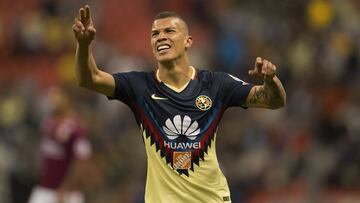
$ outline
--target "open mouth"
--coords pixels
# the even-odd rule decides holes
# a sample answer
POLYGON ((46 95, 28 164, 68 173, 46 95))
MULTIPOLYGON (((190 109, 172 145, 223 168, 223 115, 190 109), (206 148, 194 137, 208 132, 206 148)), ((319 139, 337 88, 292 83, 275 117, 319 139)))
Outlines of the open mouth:
POLYGON ((159 53, 163 53, 169 50, 171 47, 169 44, 162 44, 157 46, 157 50, 159 53))

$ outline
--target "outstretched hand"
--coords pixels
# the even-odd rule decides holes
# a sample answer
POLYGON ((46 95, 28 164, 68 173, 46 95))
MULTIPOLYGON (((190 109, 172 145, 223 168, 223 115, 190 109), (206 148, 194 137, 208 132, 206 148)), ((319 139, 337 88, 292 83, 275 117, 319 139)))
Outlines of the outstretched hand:
POLYGON ((95 37, 96 33, 96 29, 94 27, 91 15, 90 8, 87 4, 86 6, 79 9, 79 13, 77 17, 76 16, 75 21, 72 27, 74 32, 75 37, 79 44, 88 45, 92 42, 95 37))
POLYGON ((253 69, 248 71, 249 75, 250 75, 256 79, 261 80, 262 80, 265 82, 272 82, 274 77, 276 74, 276 66, 269 61, 261 58, 262 57, 257 57, 255 63, 255 65, 253 69))

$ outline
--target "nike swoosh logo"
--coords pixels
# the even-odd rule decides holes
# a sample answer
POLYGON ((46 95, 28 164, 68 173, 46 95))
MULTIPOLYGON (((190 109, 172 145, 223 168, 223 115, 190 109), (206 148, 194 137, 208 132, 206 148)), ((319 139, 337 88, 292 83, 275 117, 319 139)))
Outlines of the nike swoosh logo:
POLYGON ((156 94, 152 94, 151 97, 152 99, 157 100, 168 100, 168 98, 160 97, 156 96, 156 94))

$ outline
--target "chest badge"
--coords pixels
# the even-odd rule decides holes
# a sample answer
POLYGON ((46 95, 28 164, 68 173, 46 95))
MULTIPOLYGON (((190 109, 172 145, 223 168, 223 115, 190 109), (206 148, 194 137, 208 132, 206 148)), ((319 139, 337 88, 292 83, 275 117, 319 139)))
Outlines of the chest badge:
POLYGON ((210 109, 212 105, 212 101, 208 96, 204 95, 201 95, 197 97, 195 103, 198 109, 199 108, 201 110, 205 111, 210 109))

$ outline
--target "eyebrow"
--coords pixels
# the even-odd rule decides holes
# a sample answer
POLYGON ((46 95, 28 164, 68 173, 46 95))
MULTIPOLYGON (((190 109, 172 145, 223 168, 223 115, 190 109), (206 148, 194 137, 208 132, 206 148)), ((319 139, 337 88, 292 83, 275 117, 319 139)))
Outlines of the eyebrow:
MULTIPOLYGON (((178 29, 174 26, 170 26, 170 27, 161 28, 165 30, 166 29, 178 29)), ((152 29, 151 32, 154 32, 160 30, 158 29, 152 29)))

